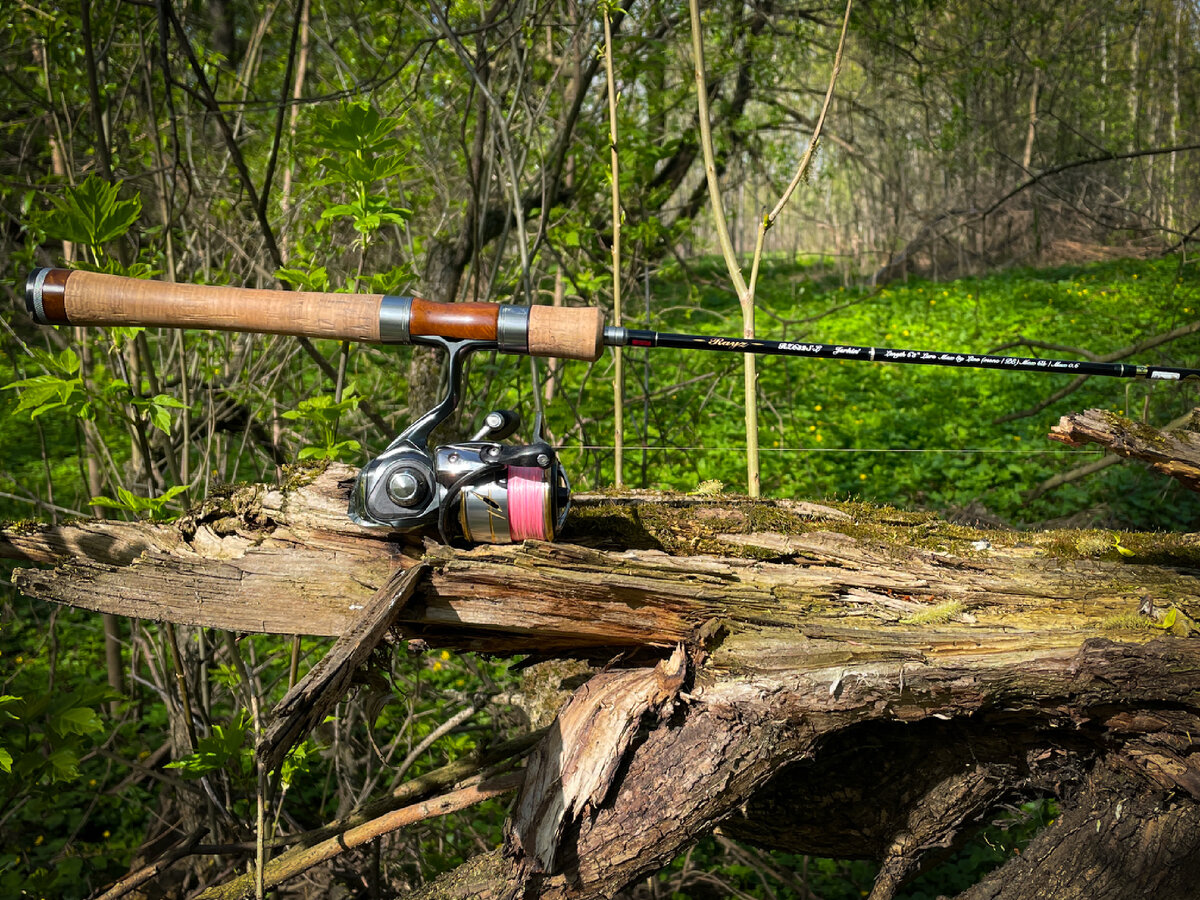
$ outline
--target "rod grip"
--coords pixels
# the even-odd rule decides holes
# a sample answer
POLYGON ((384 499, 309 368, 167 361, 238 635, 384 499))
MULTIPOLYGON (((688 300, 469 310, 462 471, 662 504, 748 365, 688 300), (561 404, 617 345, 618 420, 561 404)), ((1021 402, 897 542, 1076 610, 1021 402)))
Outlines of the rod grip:
MULTIPOLYGON (((370 342, 390 342, 398 339, 391 326, 381 334, 383 295, 285 291, 161 282, 76 270, 41 268, 31 273, 26 283, 26 304, 31 316, 42 325, 169 327, 267 333, 370 342)), ((593 308, 534 306, 528 310, 526 350, 532 355, 593 361, 603 353, 603 313, 593 308)), ((499 305, 491 303, 440 303, 414 298, 408 304, 400 340, 436 336, 453 340, 498 341, 499 305)))
POLYGON ((497 340, 497 321, 500 308, 498 304, 477 302, 443 303, 414 298, 411 304, 411 320, 409 328, 411 336, 437 336, 454 340, 468 339, 481 340, 497 340))
POLYGON ((579 307, 531 306, 529 310, 528 353, 536 356, 594 361, 603 354, 604 315, 599 308, 579 307))
POLYGON ((379 342, 381 295, 285 291, 161 282, 83 271, 50 268, 34 270, 26 282, 26 304, 31 315, 38 323, 53 325, 171 327, 282 334, 330 339, 379 342))

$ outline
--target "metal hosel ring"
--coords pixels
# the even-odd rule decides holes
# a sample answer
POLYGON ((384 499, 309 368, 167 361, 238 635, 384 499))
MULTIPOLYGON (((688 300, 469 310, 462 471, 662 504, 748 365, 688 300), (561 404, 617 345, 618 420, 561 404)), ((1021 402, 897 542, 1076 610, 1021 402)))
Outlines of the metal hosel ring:
POLYGON ((498 349, 503 352, 521 354, 528 354, 529 342, 529 321, 530 311, 528 307, 501 304, 499 308, 496 329, 498 349))
POLYGON ((603 343, 605 346, 624 347, 629 345, 629 336, 628 329, 622 326, 608 326, 606 325, 603 330, 603 343))
POLYGON ((51 324, 45 315, 43 296, 43 287, 46 278, 51 269, 42 267, 31 272, 26 281, 25 299, 28 312, 38 324, 45 325, 51 324))
POLYGON ((391 295, 386 295, 382 298, 379 314, 379 339, 381 343, 411 344, 410 328, 412 315, 412 297, 391 295))

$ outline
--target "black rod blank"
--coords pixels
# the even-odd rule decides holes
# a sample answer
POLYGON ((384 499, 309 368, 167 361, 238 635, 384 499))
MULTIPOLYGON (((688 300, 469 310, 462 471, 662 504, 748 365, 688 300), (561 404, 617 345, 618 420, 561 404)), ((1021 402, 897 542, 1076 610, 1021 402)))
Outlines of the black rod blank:
POLYGON ((605 329, 605 344, 613 346, 673 348, 824 359, 847 359, 856 361, 1036 372, 1054 374, 1090 375, 1175 381, 1184 379, 1200 380, 1200 369, 1178 367, 1008 356, 817 343, 777 341, 745 338, 702 336, 610 327, 605 329))

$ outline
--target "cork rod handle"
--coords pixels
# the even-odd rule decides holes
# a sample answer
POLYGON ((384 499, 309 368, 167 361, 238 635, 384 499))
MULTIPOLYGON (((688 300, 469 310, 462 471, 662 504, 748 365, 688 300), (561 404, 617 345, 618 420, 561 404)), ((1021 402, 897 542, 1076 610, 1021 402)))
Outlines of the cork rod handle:
MULTIPOLYGON (((383 295, 283 291, 160 282, 83 271, 50 268, 35 270, 26 282, 26 307, 40 325, 172 327, 267 333, 370 342, 406 342, 424 337, 497 341, 500 305, 489 303, 438 303, 419 299, 387 297, 383 295), (397 308, 402 322, 397 331, 397 308)), ((535 306, 529 310, 524 330, 518 347, 505 345, 501 348, 541 356, 594 360, 603 352, 603 316, 599 309, 535 306)))
POLYGON ((160 282, 76 270, 40 269, 30 275, 26 288, 26 304, 35 320, 43 324, 191 328, 279 334, 364 341, 379 341, 379 310, 383 295, 296 292, 160 282))
POLYGON ((528 352, 535 356, 593 361, 599 358, 603 352, 604 315, 601 309, 590 307, 569 307, 531 306, 529 310, 528 341, 528 352))

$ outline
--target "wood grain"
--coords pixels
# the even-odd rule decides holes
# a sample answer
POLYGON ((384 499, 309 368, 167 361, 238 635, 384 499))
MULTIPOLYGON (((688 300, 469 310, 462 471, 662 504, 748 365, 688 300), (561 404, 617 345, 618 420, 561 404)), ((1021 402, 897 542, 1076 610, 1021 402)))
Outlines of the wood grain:
MULTIPOLYGON (((1048 434, 1048 438, 1073 446, 1079 446, 1091 442, 1101 445, 1119 456, 1144 461, 1160 473, 1176 479, 1191 490, 1200 492, 1200 434, 1194 429, 1171 432, 1133 421, 1106 410, 1092 409, 1083 412, 1063 416, 1048 434)), ((1193 422, 1200 422, 1200 409, 1193 411, 1193 422)))
POLYGON ((102 612, 247 632, 343 635, 397 567, 410 567, 423 558, 432 568, 398 618, 399 627, 434 644, 484 652, 589 655, 610 648, 670 648, 722 623, 723 637, 712 664, 765 671, 974 658, 999 662, 1077 648, 1088 638, 1114 636, 1142 642, 1164 632, 1148 621, 1129 631, 1147 595, 1160 618, 1172 607, 1200 614, 1199 535, 1121 534, 1121 544, 1135 555, 1119 555, 1111 535, 1103 532, 974 532, 915 515, 911 524, 875 523, 831 509, 825 518, 797 517, 790 502, 658 497, 632 506, 600 500, 576 505, 564 535, 568 541, 609 540, 662 546, 681 532, 690 536, 671 554, 659 549, 617 550, 563 543, 485 545, 466 550, 408 544, 403 537, 351 524, 344 513, 354 468, 332 464, 307 484, 288 490, 250 484, 169 527, 144 523, 89 523, 0 534, 0 553, 45 562, 65 553, 74 557, 60 569, 19 569, 14 580, 32 596, 102 612), (751 516, 766 516, 792 532, 753 529, 751 516), (691 547, 700 538, 731 556, 704 555, 691 547), (650 531, 639 538, 626 530, 631 519, 650 531))
POLYGON ((410 332, 413 336, 439 336, 450 339, 495 340, 497 335, 497 320, 499 313, 499 305, 490 303, 439 303, 415 298, 412 302, 412 313, 410 332))

